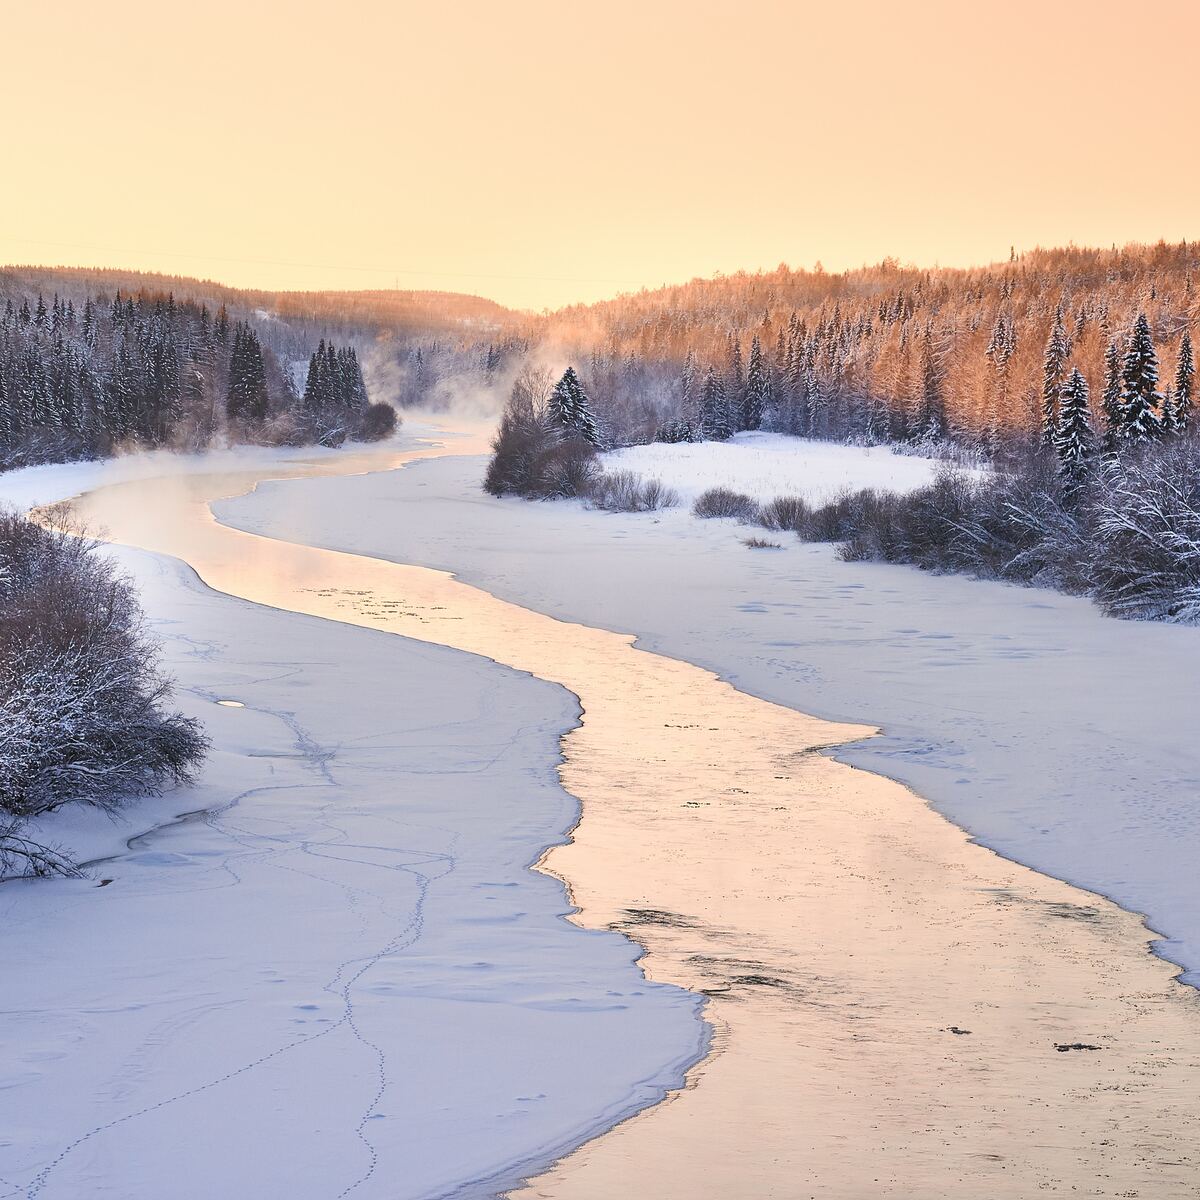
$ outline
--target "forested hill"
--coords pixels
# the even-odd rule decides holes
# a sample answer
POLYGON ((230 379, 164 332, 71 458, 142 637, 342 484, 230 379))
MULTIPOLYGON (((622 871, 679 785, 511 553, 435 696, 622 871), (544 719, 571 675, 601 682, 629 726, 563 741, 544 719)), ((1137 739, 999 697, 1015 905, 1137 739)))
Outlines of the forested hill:
POLYGON ((467 370, 482 379, 498 365, 503 350, 495 346, 509 315, 493 302, 447 292, 287 293, 237 290, 210 282, 118 271, 30 268, 0 270, 0 469, 32 463, 104 456, 121 449, 166 446, 193 451, 219 441, 271 444, 338 443, 346 437, 381 436, 394 426, 394 406, 419 402, 438 386, 467 370))
POLYGON ((717 277, 563 310, 530 321, 527 337, 555 345, 578 367, 617 441, 703 435, 705 393, 717 392, 735 430, 751 420, 788 432, 885 440, 953 439, 990 450, 1037 433, 1069 372, 1077 366, 1090 389, 1097 427, 1103 426, 1102 397, 1113 389, 1113 364, 1124 357, 1139 314, 1146 317, 1165 387, 1175 387, 1186 331, 1200 313, 1196 284, 1200 255, 1193 243, 1103 249, 1036 250, 980 269, 918 269, 891 262, 839 274, 788 269, 717 277))

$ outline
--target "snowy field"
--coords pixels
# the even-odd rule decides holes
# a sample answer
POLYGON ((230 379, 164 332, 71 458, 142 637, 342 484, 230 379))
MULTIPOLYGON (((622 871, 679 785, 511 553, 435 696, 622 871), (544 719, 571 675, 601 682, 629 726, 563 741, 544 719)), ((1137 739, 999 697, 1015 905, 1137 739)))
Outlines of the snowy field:
MULTIPOLYGON (((785 541, 782 551, 752 551, 741 543, 746 531, 726 521, 698 521, 683 511, 615 516, 573 504, 491 499, 479 487, 485 460, 463 457, 424 462, 394 474, 262 486, 254 495, 216 506, 220 519, 249 530, 447 570, 503 598, 563 619, 636 634, 641 646, 709 668, 750 693, 824 718, 882 725, 883 736, 840 753, 845 760, 903 781, 987 845, 1034 868, 1112 897, 1129 909, 1147 914, 1166 954, 1200 980, 1200 888, 1194 866, 1200 855, 1200 740, 1200 630, 1106 619, 1086 600, 998 583, 929 575, 910 567, 838 561, 834 547, 785 541), (372 511, 371 523, 355 523, 349 514, 372 511)), ((776 489, 789 472, 775 465, 771 474, 725 473, 717 482, 747 490, 776 489)), ((875 477, 877 453, 829 447, 868 460, 844 472, 846 485, 875 477)), ((930 471, 921 461, 880 456, 887 470, 930 471)), ((691 447, 654 447, 653 456, 688 456, 691 447)))
POLYGON ((825 502, 847 488, 873 488, 898 492, 912 491, 930 482, 941 464, 938 460, 894 454, 888 447, 858 447, 761 432, 740 433, 728 442, 653 444, 607 452, 602 458, 607 469, 628 469, 647 478, 657 477, 677 491, 684 505, 690 507, 697 496, 711 487, 728 487, 748 494, 761 503, 779 496, 800 496, 813 503, 825 502))
MULTIPOLYGON (((527 867, 574 825, 578 807, 557 783, 558 737, 576 721, 577 707, 565 691, 469 655, 216 596, 177 560, 114 550, 139 587, 185 711, 204 720, 215 746, 198 785, 128 809, 114 821, 67 807, 42 827, 43 835, 86 855, 115 854, 80 880, 10 882, 0 888, 0 1197, 208 1200, 218 1197, 372 1198, 488 1197, 676 1086, 704 1040, 696 996, 645 980, 626 937, 575 927, 561 883, 527 867)), ((6 485, 10 499, 54 500, 91 467, 64 467, 6 485)), ((122 471, 158 469, 123 459, 122 471)))

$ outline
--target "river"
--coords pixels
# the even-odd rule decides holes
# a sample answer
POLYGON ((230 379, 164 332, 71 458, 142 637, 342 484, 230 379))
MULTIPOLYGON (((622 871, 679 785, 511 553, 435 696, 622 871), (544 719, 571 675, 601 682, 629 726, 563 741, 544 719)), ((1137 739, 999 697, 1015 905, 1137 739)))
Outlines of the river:
MULTIPOLYGON (((821 748, 872 735, 870 727, 831 724, 746 695, 699 667, 634 648, 633 638, 557 620, 497 599, 446 573, 251 535, 218 524, 208 506, 282 474, 264 466, 253 471, 140 481, 99 489, 79 501, 80 513, 112 541, 182 559, 214 590, 259 604, 467 651, 562 686, 578 697, 583 718, 562 740, 561 782, 582 804, 582 817, 569 844, 548 851, 539 866, 566 882, 583 926, 623 931, 646 948, 645 975, 703 994, 711 1044, 681 1090, 583 1146, 526 1187, 537 1197, 866 1197, 1191 1196, 1200 1152, 1200 1009, 1194 992, 1173 982, 1171 966, 1150 954, 1143 922, 1108 902, 1010 862, 977 845, 903 786, 824 757, 821 748)), ((427 454, 479 451, 469 437, 444 450, 374 451, 288 470, 286 475, 395 468, 427 454)))

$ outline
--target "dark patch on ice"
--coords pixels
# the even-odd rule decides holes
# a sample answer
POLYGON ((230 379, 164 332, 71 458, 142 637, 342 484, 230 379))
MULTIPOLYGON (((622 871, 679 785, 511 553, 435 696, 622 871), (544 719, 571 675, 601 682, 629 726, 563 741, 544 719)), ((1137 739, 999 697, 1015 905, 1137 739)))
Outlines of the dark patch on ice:
POLYGON ((1026 896, 1006 888, 982 889, 991 894, 994 901, 1002 905, 1021 903, 1039 908, 1045 915, 1057 919, 1092 922, 1101 920, 1103 915, 1100 909, 1094 906, 1055 901, 1045 901, 1026 896))
POLYGON ((1094 907, 1062 902, 1051 902, 1046 904, 1046 910, 1049 915, 1062 919, 1092 921, 1099 919, 1100 911, 1094 907))
POLYGON ((748 974, 731 977, 730 983, 736 985, 769 987, 776 988, 784 988, 789 986, 786 980, 775 977, 759 974, 748 974))
POLYGON ((660 925, 681 928, 695 928, 698 924, 694 918, 663 910, 645 908, 627 909, 623 910, 626 918, 613 924, 615 929, 625 925, 660 925))
POLYGON ((1055 1050, 1061 1053, 1065 1053, 1071 1051, 1100 1051, 1102 1047, 1092 1044, 1077 1042, 1075 1043, 1055 1043, 1055 1050))

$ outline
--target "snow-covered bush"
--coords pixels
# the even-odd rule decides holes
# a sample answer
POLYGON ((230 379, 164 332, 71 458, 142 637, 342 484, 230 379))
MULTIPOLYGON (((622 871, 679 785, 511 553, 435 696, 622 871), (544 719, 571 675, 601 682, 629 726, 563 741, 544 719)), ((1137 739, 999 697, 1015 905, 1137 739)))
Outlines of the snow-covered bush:
POLYGON ((730 518, 745 522, 753 521, 758 517, 759 507, 752 497, 727 488, 717 487, 706 490, 696 500, 693 506, 693 515, 702 518, 730 518))
POLYGON ((929 486, 904 495, 874 492, 853 493, 814 513, 810 526, 810 540, 844 540, 843 558, 912 563, 928 570, 962 572, 1026 583, 1038 583, 1072 591, 1081 590, 1081 553, 1083 541, 1076 515, 1065 506, 1056 474, 1033 458, 1022 471, 979 478, 951 469, 943 470, 929 486))
POLYGON ((1193 623, 1200 622, 1200 441, 1180 441, 1160 453, 1113 461, 1100 473, 1094 491, 1095 551, 1093 563, 1094 590, 1098 601, 1112 615, 1193 623))
POLYGON ((33 871, 37 864, 17 847, 18 834, 11 821, 37 816, 74 801, 112 810, 130 796, 158 792, 164 785, 186 780, 204 753, 206 743, 197 723, 169 710, 170 683, 159 670, 156 647, 144 629, 141 611, 131 585, 89 540, 64 524, 62 511, 37 524, 12 513, 0 513, 0 813, 8 833, 0 840, 0 863, 22 861, 33 871))
POLYGON ((1184 437, 1133 448, 1092 464, 1078 482, 1065 483, 1053 459, 1031 453, 1007 471, 979 477, 952 469, 942 470, 929 486, 901 495, 868 490, 843 494, 830 503, 807 511, 793 499, 782 498, 764 507, 762 522, 770 528, 793 529, 806 541, 841 540, 844 559, 911 563, 930 570, 959 572, 1092 596, 1109 615, 1200 624, 1200 440, 1184 437))

